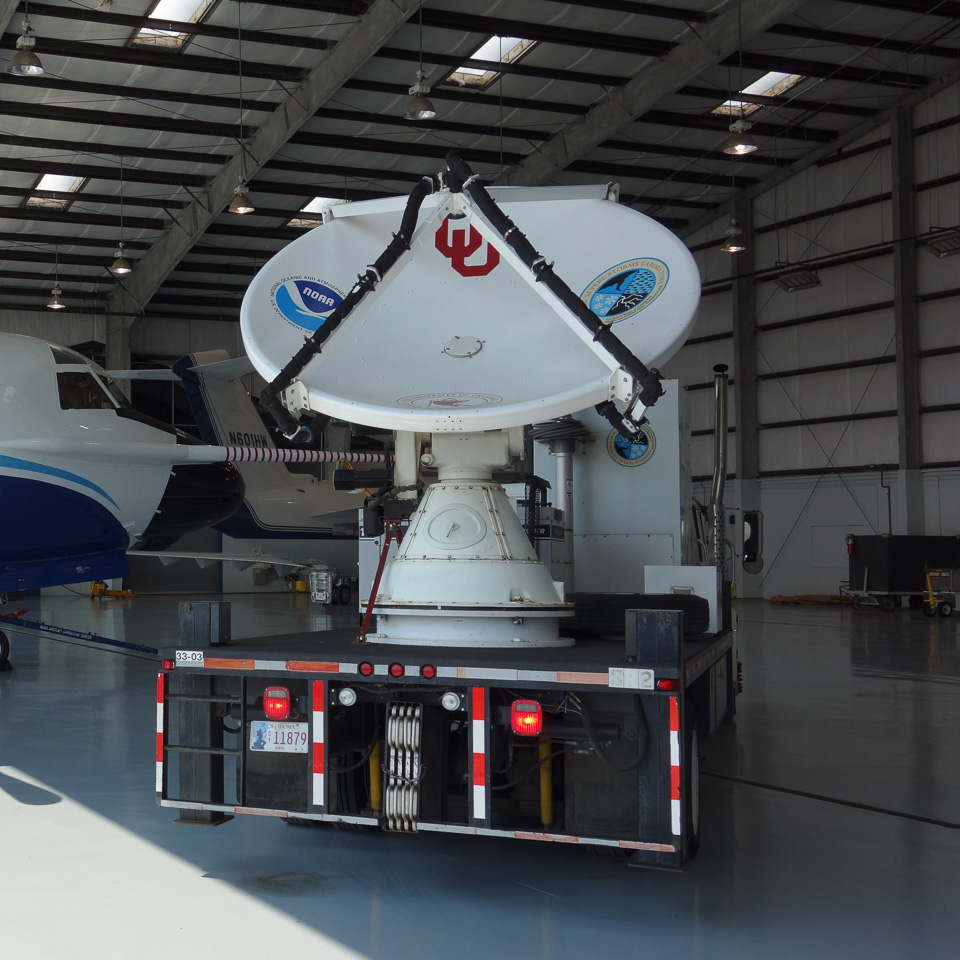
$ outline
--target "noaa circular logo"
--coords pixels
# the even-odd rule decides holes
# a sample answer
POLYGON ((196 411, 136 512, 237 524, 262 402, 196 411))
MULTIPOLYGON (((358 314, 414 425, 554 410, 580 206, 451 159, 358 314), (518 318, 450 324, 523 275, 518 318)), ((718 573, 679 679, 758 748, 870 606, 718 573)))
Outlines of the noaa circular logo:
POLYGON ((275 310, 290 323, 310 332, 315 332, 325 321, 329 315, 343 300, 343 295, 329 284, 310 278, 286 278, 274 286, 271 291, 271 299, 275 310))
POLYGON ((656 443, 655 436, 649 425, 644 425, 635 439, 624 438, 618 431, 611 431, 608 437, 607 444, 608 453, 618 464, 629 467, 635 467, 646 463, 654 454, 656 443))
POLYGON ((431 409, 447 410, 472 409, 502 403, 504 398, 496 395, 464 393, 432 393, 405 397, 397 400, 398 405, 424 410, 431 409))
POLYGON ((669 269, 663 261, 651 257, 626 261, 610 268, 594 279, 583 291, 581 298, 599 319, 610 324, 631 318, 651 304, 665 288, 669 279, 669 269))

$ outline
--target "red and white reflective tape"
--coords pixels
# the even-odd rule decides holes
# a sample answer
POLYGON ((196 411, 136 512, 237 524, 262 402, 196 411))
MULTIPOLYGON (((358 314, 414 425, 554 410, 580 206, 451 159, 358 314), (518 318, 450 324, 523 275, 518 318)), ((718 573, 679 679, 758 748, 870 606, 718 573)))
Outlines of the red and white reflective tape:
POLYGON ((157 683, 157 715, 156 738, 156 793, 161 794, 163 785, 164 739, 164 713, 166 678, 165 673, 159 673, 157 683))
POLYGON ((323 807, 323 776, 325 772, 326 760, 324 753, 325 745, 323 737, 323 709, 326 696, 326 683, 322 680, 313 680, 313 805, 319 807, 323 807))
POLYGON ((296 448, 284 449, 261 447, 248 447, 226 446, 224 459, 231 462, 272 462, 295 463, 319 463, 344 462, 365 464, 370 463, 383 463, 388 457, 384 454, 309 450, 296 448))
POLYGON ((471 691, 472 708, 471 713, 472 735, 472 769, 473 819, 486 820, 486 725, 485 688, 475 686, 471 691))
MULTIPOLYGON (((591 837, 528 831, 514 831, 465 825, 432 823, 420 821, 417 825, 418 832, 452 833, 477 836, 501 837, 515 839, 589 845, 670 853, 679 853, 679 846, 653 841, 638 841, 591 837)), ((336 819, 336 815, 329 815, 331 819, 336 819)))
MULTIPOLYGON (((459 824, 446 824, 418 821, 417 832, 448 833, 475 836, 482 836, 596 846, 603 846, 631 850, 642 850, 676 854, 680 852, 679 845, 668 844, 655 841, 642 841, 604 838, 526 831, 514 831, 459 824)), ((160 806, 178 809, 207 810, 233 814, 285 818, 290 816, 322 822, 352 823, 379 827, 379 821, 373 817, 348 816, 337 813, 310 814, 301 812, 174 800, 160 800, 160 806)))
POLYGON ((313 704, 312 722, 313 731, 312 764, 313 805, 324 807, 325 744, 324 737, 325 681, 313 681, 313 704))
POLYGON ((671 830, 674 836, 681 835, 681 776, 680 753, 680 720, 679 701, 677 697, 669 697, 669 703, 670 771, 671 830))

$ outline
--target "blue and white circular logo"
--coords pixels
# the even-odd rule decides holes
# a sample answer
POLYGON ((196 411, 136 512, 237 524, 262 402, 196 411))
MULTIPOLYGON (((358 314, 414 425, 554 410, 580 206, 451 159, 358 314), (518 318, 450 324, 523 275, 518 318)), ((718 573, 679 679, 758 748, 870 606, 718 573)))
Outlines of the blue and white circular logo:
POLYGON ((609 434, 607 442, 608 453, 618 464, 629 467, 635 467, 647 462, 654 454, 656 443, 655 435, 647 423, 635 439, 627 439, 615 430, 609 434))
POLYGON ((271 291, 271 299, 275 310, 289 322, 312 333, 316 331, 325 321, 329 315, 343 300, 343 295, 328 283, 310 278, 286 278, 275 285, 271 291))
POLYGON ((663 261, 653 258, 639 258, 618 264, 606 270, 592 281, 581 294, 581 298, 598 318, 609 324, 629 319, 651 304, 665 288, 669 279, 669 269, 663 261))

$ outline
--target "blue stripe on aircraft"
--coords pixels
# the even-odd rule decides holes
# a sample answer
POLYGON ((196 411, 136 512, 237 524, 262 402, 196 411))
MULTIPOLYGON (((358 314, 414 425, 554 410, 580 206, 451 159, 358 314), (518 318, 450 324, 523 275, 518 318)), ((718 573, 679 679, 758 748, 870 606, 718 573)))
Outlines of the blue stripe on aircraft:
POLYGON ((91 481, 79 475, 46 465, 7 456, 0 455, 0 468, 6 468, 44 474, 68 481, 89 488, 101 496, 119 510, 119 506, 107 492, 91 481))

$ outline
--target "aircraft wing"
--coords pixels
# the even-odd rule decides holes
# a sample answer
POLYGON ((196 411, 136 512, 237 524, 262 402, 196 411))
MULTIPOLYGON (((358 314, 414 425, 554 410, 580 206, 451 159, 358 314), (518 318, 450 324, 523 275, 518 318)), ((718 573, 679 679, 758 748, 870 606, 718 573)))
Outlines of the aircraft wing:
MULTIPOLYGON (((129 557, 153 557, 158 559, 166 566, 181 560, 194 560, 202 569, 223 562, 229 562, 241 571, 257 563, 263 563, 294 568, 300 568, 308 565, 303 563, 265 553, 241 553, 231 554, 222 552, 186 551, 167 550, 155 551, 133 549, 127 552, 129 557)), ((320 562, 308 564, 313 569, 325 569, 335 573, 336 569, 333 565, 320 562)))
MULTIPOLYGON (((255 369, 252 363, 246 356, 238 357, 201 365, 204 376, 230 381, 254 373, 255 369)), ((133 379, 142 380, 162 380, 180 382, 181 376, 171 369, 141 370, 124 369, 107 371, 111 378, 125 380, 133 379)))

